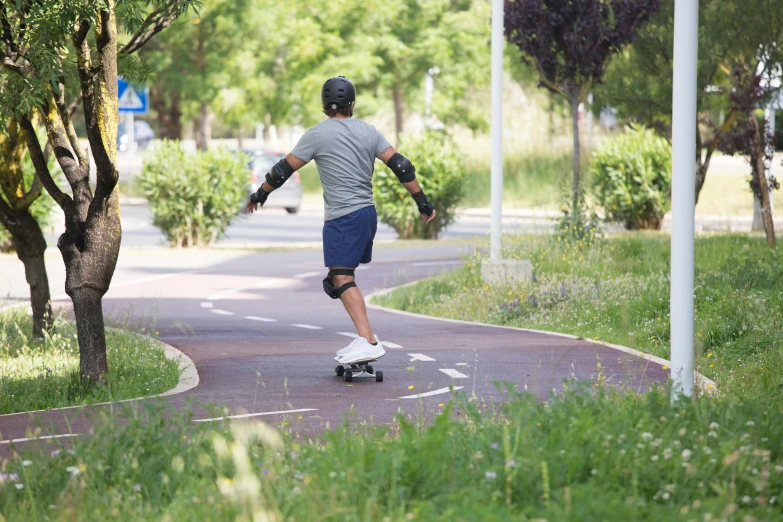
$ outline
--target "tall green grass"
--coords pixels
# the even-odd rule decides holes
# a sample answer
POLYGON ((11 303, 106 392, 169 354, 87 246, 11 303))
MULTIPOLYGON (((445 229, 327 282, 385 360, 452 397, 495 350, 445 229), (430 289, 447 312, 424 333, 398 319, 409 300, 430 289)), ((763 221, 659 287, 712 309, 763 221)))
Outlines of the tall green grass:
POLYGON ((179 362, 166 358, 162 348, 150 339, 122 329, 108 329, 106 333, 109 370, 105 384, 86 386, 79 380, 79 356, 76 327, 62 316, 57 317, 52 331, 41 342, 27 337, 32 329, 32 319, 22 310, 12 310, 0 313, 0 414, 94 403, 147 396, 164 392, 176 386, 180 375, 179 362))
MULTIPOLYGON (((379 299, 380 304, 411 311, 459 319, 561 332, 623 345, 666 358, 670 356, 669 280, 670 238, 662 234, 639 234, 598 240, 592 243, 559 241, 556 237, 519 236, 507 238, 505 255, 510 258, 531 259, 536 280, 530 284, 490 286, 484 284, 480 276, 480 258, 471 259, 465 267, 398 291, 379 299)), ((698 370, 715 381, 723 391, 750 396, 763 396, 776 401, 783 400, 783 268, 778 255, 767 247, 762 238, 739 235, 719 235, 696 238, 696 352, 698 370)))

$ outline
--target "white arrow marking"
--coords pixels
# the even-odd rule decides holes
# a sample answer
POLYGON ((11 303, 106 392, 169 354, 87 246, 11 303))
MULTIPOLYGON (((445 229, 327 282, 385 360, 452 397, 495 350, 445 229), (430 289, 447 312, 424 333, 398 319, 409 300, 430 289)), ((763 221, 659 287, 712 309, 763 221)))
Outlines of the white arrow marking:
POLYGON ((297 274, 299 275, 295 275, 292 277, 299 279, 307 278, 316 276, 322 274, 319 272, 306 272, 308 273, 297 274))
POLYGON ((440 371, 449 376, 456 379, 467 378, 468 378, 468 376, 456 370, 452 369, 440 369, 440 371))
MULTIPOLYGON (((440 394, 448 393, 453 390, 451 388, 447 387, 432 391, 419 394, 412 395, 400 397, 400 399, 412 399, 425 397, 432 396, 440 394)), ((455 386, 453 389, 455 391, 465 388, 462 386, 455 386)))
POLYGON ((204 308, 211 308, 213 307, 213 303, 211 302, 201 302, 201 307, 204 308))
POLYGON ((253 316, 245 316, 244 318, 249 320, 265 322, 277 322, 275 321, 277 320, 268 318, 253 316))
POLYGON ((407 354, 412 358, 410 362, 417 361, 430 362, 435 361, 435 359, 430 357, 423 354, 407 354))
POLYGON ((197 419, 193 422, 204 422, 217 421, 225 419, 236 419, 253 417, 258 416, 264 416, 282 414, 304 412, 313 411, 317 411, 317 409, 306 409, 299 409, 280 411, 269 412, 253 413, 229 416, 221 417, 217 418, 197 419))
POLYGON ((323 329, 322 327, 310 325, 302 324, 294 324, 290 325, 292 326, 305 329, 318 330, 323 329))
POLYGON ((234 313, 232 312, 219 309, 212 309, 211 312, 220 315, 228 315, 226 316, 234 315, 234 313))

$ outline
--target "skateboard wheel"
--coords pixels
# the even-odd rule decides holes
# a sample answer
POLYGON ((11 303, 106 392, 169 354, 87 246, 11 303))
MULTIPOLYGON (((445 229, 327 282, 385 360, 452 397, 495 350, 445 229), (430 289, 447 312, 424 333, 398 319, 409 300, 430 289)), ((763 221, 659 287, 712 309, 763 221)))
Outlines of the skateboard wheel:
POLYGON ((352 382, 353 378, 353 374, 349 371, 344 373, 344 378, 345 382, 352 382))
POLYGON ((337 366, 335 369, 336 375, 339 377, 344 375, 345 371, 344 367, 342 366, 337 366))
POLYGON ((383 373, 382 371, 379 371, 375 374, 376 382, 383 382, 383 373))
POLYGON ((372 374, 373 374, 373 367, 371 365, 367 365, 366 369, 367 373, 372 374))

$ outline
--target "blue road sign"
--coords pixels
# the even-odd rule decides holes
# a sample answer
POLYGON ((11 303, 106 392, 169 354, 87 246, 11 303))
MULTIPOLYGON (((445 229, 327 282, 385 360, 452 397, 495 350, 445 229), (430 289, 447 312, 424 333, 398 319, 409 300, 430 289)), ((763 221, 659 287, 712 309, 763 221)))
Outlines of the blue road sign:
POLYGON ((119 112, 124 112, 140 114, 147 114, 149 106, 149 92, 148 88, 142 88, 130 84, 122 78, 118 78, 118 106, 119 112))

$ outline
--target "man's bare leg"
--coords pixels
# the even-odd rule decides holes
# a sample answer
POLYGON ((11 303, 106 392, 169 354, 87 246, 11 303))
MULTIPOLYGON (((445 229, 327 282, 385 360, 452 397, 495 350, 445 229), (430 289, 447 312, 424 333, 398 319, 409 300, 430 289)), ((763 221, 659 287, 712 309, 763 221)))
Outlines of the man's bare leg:
MULTIPOLYGON (((345 308, 352 320, 359 336, 364 338, 371 344, 376 343, 367 315, 366 307, 363 296, 358 287, 347 289, 340 298, 345 308)), ((350 276, 336 275, 332 277, 332 283, 337 289, 348 282, 354 282, 355 278, 350 276)), ((331 271, 337 268, 330 268, 331 271)))

